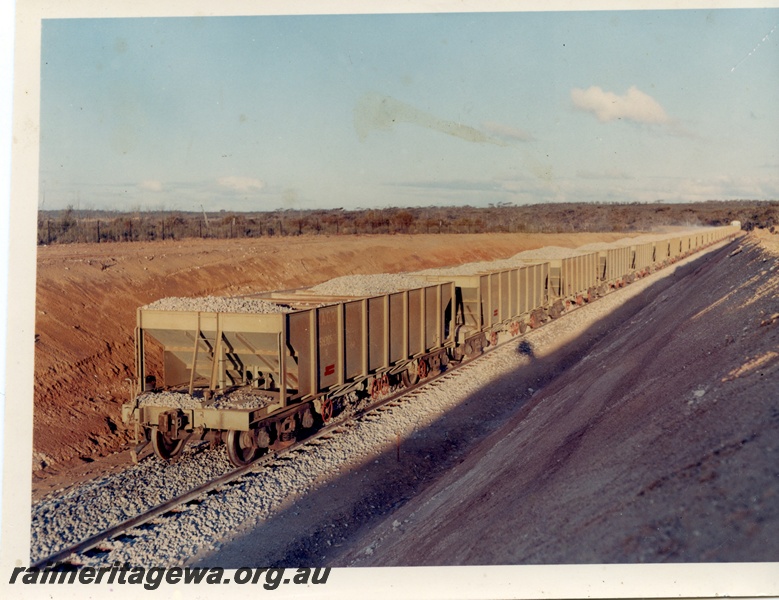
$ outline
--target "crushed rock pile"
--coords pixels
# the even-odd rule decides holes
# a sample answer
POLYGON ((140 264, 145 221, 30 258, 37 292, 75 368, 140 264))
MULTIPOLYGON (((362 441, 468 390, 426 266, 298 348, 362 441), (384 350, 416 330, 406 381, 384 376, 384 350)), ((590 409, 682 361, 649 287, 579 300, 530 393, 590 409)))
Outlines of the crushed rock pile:
POLYGON ((541 248, 520 252, 509 258, 491 261, 475 262, 451 267, 423 270, 416 274, 424 276, 447 276, 470 275, 515 268, 526 265, 530 262, 572 257, 586 253, 580 250, 555 246, 548 246, 541 248))
MULTIPOLYGON (((524 251, 516 254, 508 260, 517 261, 524 261, 538 259, 555 259, 568 258, 586 253, 580 248, 574 249, 565 247, 553 246, 548 246, 542 248, 524 251)), ((523 263, 519 262, 517 266, 523 263)))
POLYGON ((138 399, 139 406, 155 406, 186 409, 199 408, 203 399, 195 397, 185 393, 166 391, 151 392, 141 395, 138 399))
POLYGON ((241 297, 222 297, 209 296, 197 298, 177 297, 162 298, 143 307, 149 310, 166 310, 235 313, 255 313, 268 314, 289 312, 289 308, 263 300, 241 297))
POLYGON ((420 288, 428 284, 424 279, 413 274, 402 273, 394 274, 349 275, 335 278, 312 287, 309 291, 318 294, 341 296, 369 296, 386 294, 408 289, 420 288))

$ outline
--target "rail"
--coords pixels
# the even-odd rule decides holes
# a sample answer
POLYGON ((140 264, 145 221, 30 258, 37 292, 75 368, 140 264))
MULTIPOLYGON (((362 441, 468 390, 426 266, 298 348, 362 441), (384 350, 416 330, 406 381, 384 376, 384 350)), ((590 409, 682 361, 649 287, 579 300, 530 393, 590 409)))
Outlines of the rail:
MULTIPOLYGON (((413 399, 420 390, 446 379, 465 374, 479 359, 489 355, 494 350, 516 340, 521 339, 525 335, 516 335, 497 344, 488 346, 484 353, 453 363, 447 369, 407 387, 402 387, 354 412, 346 412, 311 435, 281 450, 269 451, 257 460, 248 465, 234 469, 142 513, 108 528, 80 542, 68 546, 33 563, 32 568, 41 568, 51 565, 55 566, 72 564, 75 557, 99 546, 102 542, 116 537, 130 529, 143 525, 207 494, 257 471, 279 459, 315 442, 320 439, 344 429, 350 423, 380 410, 385 406, 413 399)), ((729 241, 726 238, 708 246, 710 251, 720 243, 725 244, 729 241)), ((572 312, 566 311, 561 318, 572 312)))

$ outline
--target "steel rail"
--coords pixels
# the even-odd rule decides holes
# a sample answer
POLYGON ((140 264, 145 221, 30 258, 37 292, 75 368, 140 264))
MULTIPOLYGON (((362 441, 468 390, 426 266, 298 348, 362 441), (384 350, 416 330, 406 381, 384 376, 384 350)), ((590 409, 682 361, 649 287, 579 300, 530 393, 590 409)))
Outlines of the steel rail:
POLYGON ((329 434, 336 433, 350 423, 379 410, 390 403, 405 400, 404 396, 411 394, 447 375, 454 375, 481 355, 470 360, 461 362, 456 368, 445 371, 405 388, 400 389, 341 419, 335 419, 311 435, 281 450, 271 450, 250 464, 232 470, 131 518, 122 521, 84 540, 66 547, 31 564, 32 568, 41 568, 46 565, 61 564, 70 558, 94 548, 104 541, 117 536, 130 529, 147 523, 160 516, 173 511, 177 507, 205 495, 210 492, 230 483, 306 446, 329 434))
MULTIPOLYGON (((455 366, 428 377, 410 386, 400 388, 364 407, 339 419, 335 419, 311 435, 281 450, 271 450, 249 465, 237 468, 192 489, 134 517, 129 518, 82 541, 71 545, 33 563, 30 567, 39 569, 46 566, 64 564, 75 556, 95 548, 102 542, 115 537, 130 529, 147 523, 158 517, 174 511, 177 507, 207 494, 244 476, 259 470, 269 464, 308 445, 329 434, 336 433, 350 424, 392 403, 414 399, 420 390, 437 382, 465 374, 479 359, 490 355, 493 351, 521 338, 537 329, 530 329, 523 334, 519 334, 495 345, 486 346, 480 354, 454 362, 455 366)), ((581 306, 572 306, 570 310, 566 310, 558 317, 547 322, 558 321, 581 306)), ((718 242, 700 250, 715 251, 718 242)), ((609 291, 609 295, 620 290, 625 288, 618 288, 609 291)), ((697 252, 686 257, 694 256, 697 252)), ((543 323, 539 328, 547 324, 543 323)))
POLYGON ((33 563, 31 568, 42 568, 48 565, 63 564, 76 555, 81 554, 97 547, 100 543, 115 537, 130 529, 143 525, 158 517, 174 511, 178 506, 199 498, 244 476, 260 470, 267 465, 308 445, 329 434, 336 433, 351 423, 380 410, 389 404, 413 399, 420 390, 442 379, 464 374, 473 363, 505 344, 522 336, 518 336, 498 345, 489 347, 481 354, 456 362, 455 366, 407 387, 403 387, 340 419, 335 419, 311 435, 281 450, 271 450, 250 464, 236 468, 220 476, 166 501, 142 513, 121 522, 93 535, 86 539, 66 547, 33 563))

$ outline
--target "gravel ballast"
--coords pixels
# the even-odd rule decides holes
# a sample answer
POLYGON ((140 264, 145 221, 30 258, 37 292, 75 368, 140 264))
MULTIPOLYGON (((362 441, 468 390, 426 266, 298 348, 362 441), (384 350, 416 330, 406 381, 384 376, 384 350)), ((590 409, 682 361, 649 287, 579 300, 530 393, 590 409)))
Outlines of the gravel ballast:
POLYGON ((418 272, 419 275, 444 276, 450 276, 473 275, 495 271, 511 269, 528 265, 530 263, 578 256, 585 253, 577 249, 551 246, 541 248, 518 253, 509 258, 490 261, 463 264, 458 266, 436 269, 428 269, 418 272))
POLYGON ((138 402, 139 406, 154 406, 176 408, 187 409, 200 408, 203 398, 194 397, 186 393, 173 392, 167 391, 153 392, 145 393, 138 397, 138 402))
POLYGON ((249 313, 268 314, 289 312, 289 308, 260 299, 237 297, 224 297, 209 296, 197 298, 177 297, 162 298, 143 307, 145 310, 192 311, 230 313, 249 313))
POLYGON ((428 284, 425 280, 412 274, 402 273, 394 274, 349 275, 335 278, 313 287, 309 291, 318 294, 340 296, 370 296, 386 294, 408 289, 419 288, 428 284))
POLYGON ((32 507, 32 523, 31 560, 36 561, 143 512, 214 478, 225 473, 231 468, 224 448, 217 451, 196 451, 195 447, 188 447, 178 462, 168 464, 153 457, 129 467, 124 471, 103 476, 60 494, 50 494, 32 507))
MULTIPOLYGON (((215 551, 238 530, 262 523, 298 497, 318 487, 341 470, 361 463, 369 457, 384 450, 396 439, 412 435, 424 424, 478 391, 492 379, 527 364, 531 358, 510 345, 490 353, 473 366, 467 379, 455 377, 425 392, 420 398, 392 409, 369 421, 360 421, 344 433, 318 445, 315 452, 295 454, 294 459, 275 464, 230 489, 176 515, 152 530, 136 531, 138 538, 114 543, 109 553, 86 559, 89 564, 110 564, 117 561, 140 565, 186 563, 191 557, 215 551)), ((153 457, 121 472, 109 474, 61 493, 50 494, 32 507, 32 560, 36 560, 140 513, 213 478, 231 469, 223 447, 212 450, 188 447, 178 461, 168 464, 153 457)), ((622 302, 637 295, 652 282, 675 272, 671 267, 582 308, 521 338, 533 346, 535 358, 543 355, 544 351, 555 346, 568 330, 603 317, 622 302)), ((214 312, 284 312, 284 307, 257 299, 207 297, 203 298, 164 298, 144 307, 153 310, 194 310, 214 312)), ((575 255, 575 250, 554 247, 520 253, 509 259, 454 267, 469 274, 524 265, 527 259, 542 256, 548 259, 575 255)), ((416 273, 373 277, 356 295, 394 291, 400 286, 420 287, 416 273)), ((146 404, 187 408, 199 407, 201 399, 184 394, 147 395, 141 400, 146 404)), ((216 398, 222 408, 245 402, 263 403, 264 397, 243 398, 216 398)), ((354 296, 359 275, 339 279, 354 296)), ((453 274, 451 269, 437 269, 435 274, 453 274)), ((350 295, 333 287, 332 295, 350 295)))
MULTIPOLYGON (((120 542, 112 542, 110 552, 83 560, 90 565, 111 564, 116 561, 133 565, 184 564, 192 557, 216 551, 238 531, 257 526, 291 504, 296 498, 324 485, 344 469, 357 468, 372 456, 385 451, 397 440, 407 438, 466 398, 474 396, 494 378, 514 371, 554 349, 569 332, 596 321, 627 300, 638 295, 657 279, 671 275, 675 268, 668 268, 568 314, 562 319, 530 332, 521 339, 534 349, 532 354, 518 352, 513 343, 489 353, 469 368, 467 377, 454 376, 426 390, 419 397, 366 420, 362 420, 325 442, 318 442, 315 451, 296 453, 291 460, 279 461, 225 491, 168 518, 152 530, 135 530, 136 537, 120 542)), ((51 494, 33 506, 32 523, 32 559, 36 560, 111 526, 215 477, 230 469, 224 448, 206 450, 189 447, 177 462, 167 464, 153 457, 118 473, 110 474, 60 494, 51 494)))

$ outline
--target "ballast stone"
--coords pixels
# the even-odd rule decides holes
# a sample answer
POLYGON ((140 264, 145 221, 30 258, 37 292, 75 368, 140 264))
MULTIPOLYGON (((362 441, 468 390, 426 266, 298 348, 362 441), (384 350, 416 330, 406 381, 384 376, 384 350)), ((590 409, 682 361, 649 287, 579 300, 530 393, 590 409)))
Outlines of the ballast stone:
POLYGON ((290 312, 290 309, 284 306, 256 298, 207 296, 194 298, 182 297, 169 297, 160 299, 143 307, 146 310, 196 311, 203 312, 268 314, 290 312))

